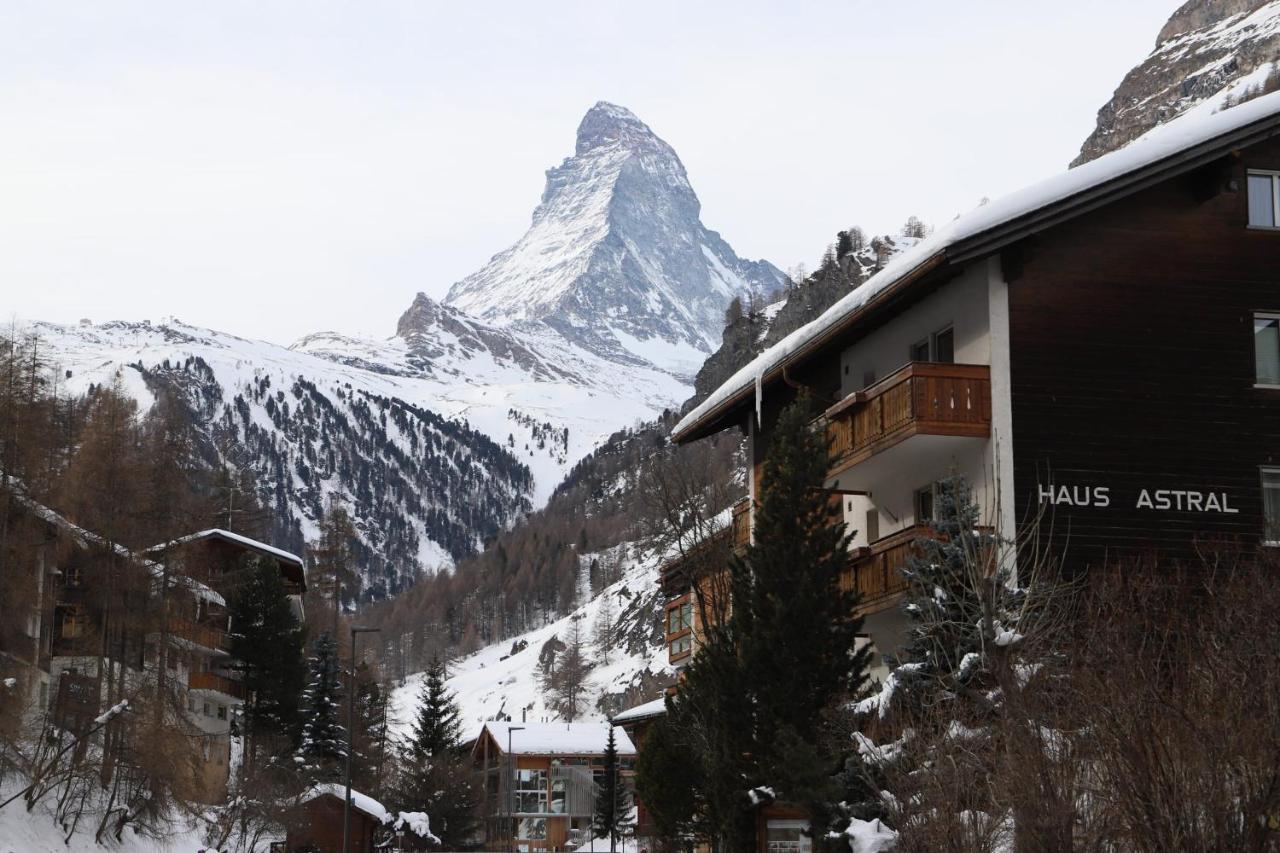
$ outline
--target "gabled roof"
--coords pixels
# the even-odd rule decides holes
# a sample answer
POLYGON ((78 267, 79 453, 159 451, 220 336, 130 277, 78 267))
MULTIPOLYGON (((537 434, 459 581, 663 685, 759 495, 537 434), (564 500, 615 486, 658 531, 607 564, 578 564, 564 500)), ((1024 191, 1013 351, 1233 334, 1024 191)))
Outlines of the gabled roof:
POLYGON ((183 536, 169 542, 160 544, 146 549, 148 553, 165 549, 197 540, 208 539, 220 539, 278 559, 294 563, 300 566, 304 564, 303 558, 255 539, 219 528, 212 528, 183 536))
POLYGON ((296 567, 297 571, 297 579, 305 590, 305 563, 301 557, 258 540, 219 528, 212 528, 183 536, 174 540, 147 548, 145 553, 162 552, 174 547, 201 540, 211 540, 222 541, 267 556, 296 567))
MULTIPOLYGON (((377 800, 357 790, 351 789, 351 804, 353 809, 362 812, 380 823, 385 824, 392 822, 393 818, 386 808, 377 800)), ((307 790, 300 798, 300 802, 305 803, 323 796, 333 797, 345 803, 346 795, 346 786, 335 783, 320 783, 307 790)))
MULTIPOLYGON (((30 497, 23 482, 14 477, 5 477, 5 488, 19 505, 34 516, 65 534, 82 548, 87 550, 93 548, 109 551, 121 558, 137 564, 149 570, 153 578, 162 578, 167 574, 164 564, 144 558, 125 546, 107 539, 74 523, 60 513, 30 497)), ((218 592, 191 578, 181 575, 169 574, 169 583, 182 585, 195 595, 217 605, 226 606, 226 601, 218 592)))
POLYGON ((1148 133, 1126 147, 978 207, 952 221, 893 259, 881 270, 818 317, 766 350, 727 380, 674 427, 673 439, 679 443, 697 439, 727 426, 723 419, 746 404, 757 385, 775 381, 786 367, 799 363, 863 316, 938 267, 960 264, 992 253, 1013 242, 1215 160, 1228 151, 1251 145, 1275 135, 1280 124, 1280 92, 1275 92, 1220 112, 1187 114, 1148 133))
POLYGON ((490 721, 485 723, 481 733, 482 738, 486 732, 502 752, 507 752, 509 732, 511 753, 525 755, 601 755, 605 752, 609 731, 614 728, 616 750, 619 755, 634 756, 637 752, 626 732, 605 722, 545 723, 490 721))

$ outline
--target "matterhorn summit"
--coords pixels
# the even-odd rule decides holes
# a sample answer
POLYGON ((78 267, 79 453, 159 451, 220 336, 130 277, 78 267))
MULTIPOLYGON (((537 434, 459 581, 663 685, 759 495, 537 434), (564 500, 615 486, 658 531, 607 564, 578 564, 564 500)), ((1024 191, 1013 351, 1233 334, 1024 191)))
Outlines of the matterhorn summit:
POLYGON ((650 364, 687 378, 719 343, 725 309, 733 297, 774 290, 784 279, 779 270, 765 261, 743 261, 717 233, 706 228, 700 220, 700 203, 674 150, 628 109, 601 101, 587 112, 578 127, 574 154, 547 172, 546 186, 527 233, 513 246, 494 256, 483 268, 451 286, 445 303, 492 326, 512 326, 531 330, 549 327, 572 343, 614 362, 650 364))

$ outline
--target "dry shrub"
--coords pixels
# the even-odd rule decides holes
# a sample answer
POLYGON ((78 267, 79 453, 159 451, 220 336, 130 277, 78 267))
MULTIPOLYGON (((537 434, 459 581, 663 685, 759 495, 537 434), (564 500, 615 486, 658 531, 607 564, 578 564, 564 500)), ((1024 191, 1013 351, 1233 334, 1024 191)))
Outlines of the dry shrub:
POLYGON ((1196 569, 1134 564, 1094 574, 1087 588, 1071 594, 1077 628, 1069 639, 1024 658, 1018 681, 991 689, 995 709, 983 715, 961 702, 933 709, 934 717, 913 718, 911 736, 897 743, 900 753, 883 767, 883 789, 891 794, 888 821, 900 831, 898 851, 1061 853, 1072 851, 1188 851, 1192 853, 1280 850, 1280 586, 1276 559, 1218 560, 1196 569))
POLYGON ((1079 714, 1079 738, 1087 756, 1080 767, 1093 849, 1117 848, 1138 851, 1255 851, 1280 849, 1280 614, 1280 593, 1274 561, 1220 562, 1195 571, 1152 569, 1110 572, 1098 580, 1090 597, 1088 625, 1072 664, 1073 710, 1079 714))

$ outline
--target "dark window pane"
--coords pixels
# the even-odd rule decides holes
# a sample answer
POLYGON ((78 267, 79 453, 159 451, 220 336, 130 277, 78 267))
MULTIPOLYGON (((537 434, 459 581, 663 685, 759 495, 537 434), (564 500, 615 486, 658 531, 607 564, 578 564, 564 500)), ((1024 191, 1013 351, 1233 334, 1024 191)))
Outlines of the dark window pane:
POLYGON ((1275 227, 1273 192, 1274 188, 1274 178, 1269 175, 1249 175, 1247 183, 1248 191, 1249 225, 1254 226, 1275 227))
POLYGON ((935 351, 933 360, 940 363, 954 363, 954 333, 953 329, 949 328, 940 332, 935 335, 935 351))
POLYGON ((929 341, 926 339, 912 345, 910 349, 910 360, 924 362, 929 361, 929 341))
POLYGON ((1259 384, 1280 385, 1280 318, 1272 317, 1254 317, 1254 333, 1256 372, 1256 380, 1259 384))
POLYGON ((1280 469, 1264 469, 1262 473, 1263 499, 1265 527, 1264 537, 1265 541, 1273 543, 1280 543, 1280 469))

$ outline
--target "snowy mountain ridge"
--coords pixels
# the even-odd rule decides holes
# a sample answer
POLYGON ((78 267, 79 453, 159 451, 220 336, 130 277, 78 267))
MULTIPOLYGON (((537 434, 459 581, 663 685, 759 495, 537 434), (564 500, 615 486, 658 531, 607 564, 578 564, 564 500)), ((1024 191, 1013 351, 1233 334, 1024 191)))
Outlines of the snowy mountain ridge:
POLYGON ((254 472, 262 500, 276 515, 274 544, 299 552, 316 534, 320 512, 333 494, 354 516, 361 540, 366 587, 376 598, 397 593, 419 568, 428 572, 475 552, 486 538, 544 502, 572 464, 621 426, 645 419, 681 397, 686 388, 666 372, 636 367, 617 385, 599 380, 607 373, 617 378, 619 370, 582 352, 556 354, 569 369, 546 370, 543 380, 489 352, 466 350, 466 360, 436 359, 430 372, 416 364, 412 342, 400 337, 373 343, 327 333, 307 337, 292 349, 171 321, 161 324, 114 322, 95 325, 32 324, 48 362, 62 375, 60 393, 79 393, 116 382, 146 411, 164 389, 176 391, 192 411, 207 454, 222 463, 254 472))
POLYGON ((548 171, 545 190, 526 233, 517 243, 492 258, 483 268, 452 285, 444 303, 489 324, 535 332, 551 328, 579 347, 620 363, 650 363, 688 380, 718 343, 724 309, 734 297, 775 290, 784 281, 781 272, 765 261, 742 261, 718 234, 700 223, 700 204, 676 152, 627 109, 601 101, 589 110, 578 127, 574 155, 548 171))
POLYGON ((1076 166, 1126 145, 1160 125, 1207 104, 1212 112, 1225 106, 1228 94, 1237 102, 1242 96, 1261 94, 1280 85, 1276 70, 1280 57, 1280 0, 1187 0, 1160 29, 1153 51, 1127 73, 1109 100, 1099 109, 1096 125, 1071 165, 1076 166))
POLYGON ((766 262, 742 262, 721 238, 698 221, 699 203, 676 153, 628 110, 600 102, 587 113, 578 129, 574 155, 548 173, 547 187, 526 238, 453 287, 444 303, 419 294, 399 319, 394 336, 379 341, 319 331, 286 348, 181 323, 35 324, 55 367, 71 371, 65 389, 76 393, 118 380, 145 411, 164 388, 178 388, 193 410, 211 460, 252 471, 276 519, 276 543, 300 552, 332 496, 357 518, 366 586, 374 598, 395 594, 419 570, 431 571, 475 552, 489 536, 545 503, 571 466, 614 432, 679 406, 721 331, 725 309, 734 296, 775 289, 783 275, 766 262))

